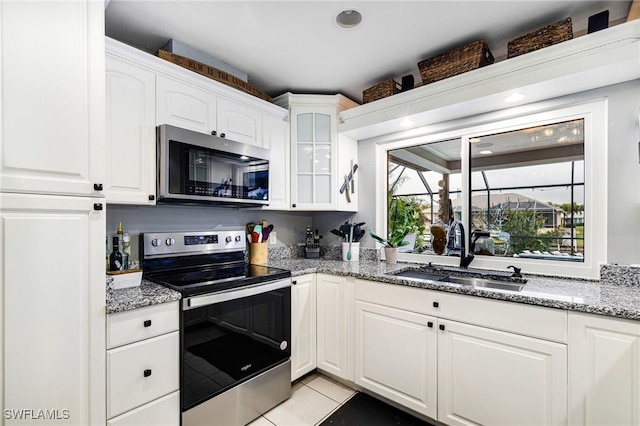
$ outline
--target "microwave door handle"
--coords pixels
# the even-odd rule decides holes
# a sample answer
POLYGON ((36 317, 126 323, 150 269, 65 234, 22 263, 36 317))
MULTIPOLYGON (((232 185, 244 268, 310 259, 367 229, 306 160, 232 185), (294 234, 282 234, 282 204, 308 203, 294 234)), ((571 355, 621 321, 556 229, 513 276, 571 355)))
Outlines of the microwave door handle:
POLYGON ((183 310, 187 310, 223 302, 257 295, 284 288, 291 286, 291 279, 285 279, 264 284, 263 283, 248 287, 199 296, 187 298, 183 300, 183 310))

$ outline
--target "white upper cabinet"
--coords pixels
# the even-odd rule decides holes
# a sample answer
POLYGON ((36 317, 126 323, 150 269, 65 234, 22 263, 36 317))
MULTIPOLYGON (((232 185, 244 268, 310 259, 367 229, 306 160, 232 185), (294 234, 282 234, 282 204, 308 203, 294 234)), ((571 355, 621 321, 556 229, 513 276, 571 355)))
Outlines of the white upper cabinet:
POLYGON ((107 55, 106 62, 106 117, 107 159, 108 177, 104 188, 108 203, 135 204, 155 204, 156 188, 156 141, 155 118, 155 73, 120 60, 113 56, 107 55))
POLYGON ((98 2, 71 1, 41 2, 12 1, 0 3, 0 57, 1 99, 0 122, 2 126, 0 160, 0 190, 10 192, 102 196, 99 186, 104 184, 104 95, 104 6, 98 2))
POLYGON ((217 119, 218 135, 235 141, 242 142, 261 147, 263 143, 261 131, 261 122, 262 117, 260 111, 225 98, 219 97, 217 103, 217 119))
POLYGON ((290 109, 291 142, 291 210, 318 210, 334 211, 338 210, 357 211, 357 203, 338 202, 338 197, 346 195, 340 193, 340 188, 349 174, 350 163, 357 163, 357 148, 355 148, 355 140, 348 140, 343 147, 338 139, 337 124, 339 111, 357 105, 341 95, 296 95, 289 93, 276 97, 276 103, 290 109))
POLYGON ((269 210, 289 210, 290 204, 290 157, 289 124, 285 121, 269 115, 262 114, 263 143, 263 147, 270 150, 269 181, 269 205, 263 208, 269 210))
POLYGON ((156 82, 157 120, 157 125, 167 124, 207 134, 217 133, 217 99, 214 94, 185 83, 162 76, 157 76, 156 82))

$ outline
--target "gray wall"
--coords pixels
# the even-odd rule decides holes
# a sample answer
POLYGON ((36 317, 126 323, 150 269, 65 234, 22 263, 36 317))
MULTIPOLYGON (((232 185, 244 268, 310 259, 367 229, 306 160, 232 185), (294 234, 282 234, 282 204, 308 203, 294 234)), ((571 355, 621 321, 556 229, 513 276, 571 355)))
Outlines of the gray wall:
MULTIPOLYGON (((568 96, 563 99, 570 103, 604 98, 608 98, 608 190, 606 194, 601 194, 597 202, 607 203, 608 215, 606 227, 597 226, 598 231, 608 232, 607 259, 608 263, 631 264, 640 264, 640 161, 639 157, 640 127, 640 80, 632 81, 568 96)), ((363 167, 358 169, 360 186, 359 212, 354 219, 358 221, 365 221, 373 227, 375 223, 375 170, 371 167, 363 167), (363 187, 362 182, 371 182, 370 186, 363 187)), ((374 164, 376 145, 372 142, 367 140, 358 142, 358 156, 359 164, 374 164)), ((370 238, 362 246, 373 246, 373 242, 370 238)), ((381 174, 386 171, 381 165, 381 174)))
POLYGON ((154 206, 141 206, 107 205, 106 225, 107 235, 112 235, 116 233, 118 221, 122 221, 124 230, 130 233, 132 240, 132 258, 137 260, 138 256, 137 234, 147 232, 212 230, 217 227, 243 227, 250 222, 255 222, 264 219, 273 224, 277 239, 277 246, 289 245, 304 241, 306 226, 312 226, 312 217, 310 213, 290 212, 273 212, 232 208, 220 208, 205 206, 186 206, 161 204, 154 206))

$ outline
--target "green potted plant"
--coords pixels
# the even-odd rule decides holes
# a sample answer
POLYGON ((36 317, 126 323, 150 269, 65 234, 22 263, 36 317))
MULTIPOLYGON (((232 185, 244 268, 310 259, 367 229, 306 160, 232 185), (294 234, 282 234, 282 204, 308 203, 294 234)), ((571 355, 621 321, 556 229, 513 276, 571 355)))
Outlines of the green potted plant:
POLYGON ((385 239, 374 233, 373 231, 369 230, 370 235, 375 239, 384 245, 385 255, 385 260, 387 264, 393 264, 397 263, 397 259, 398 247, 410 244, 403 239, 412 231, 412 226, 406 226, 402 228, 396 228, 392 230, 389 236, 389 239, 385 239))

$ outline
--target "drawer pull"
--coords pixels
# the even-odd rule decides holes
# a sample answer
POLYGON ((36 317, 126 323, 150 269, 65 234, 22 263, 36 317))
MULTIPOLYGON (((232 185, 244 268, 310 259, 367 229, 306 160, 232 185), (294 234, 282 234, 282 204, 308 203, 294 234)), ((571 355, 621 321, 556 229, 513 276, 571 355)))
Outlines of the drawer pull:
POLYGON ((152 370, 150 369, 145 369, 143 373, 144 377, 148 377, 152 374, 152 370))
POLYGON ((433 306, 434 308, 438 308, 439 306, 439 302, 433 302, 433 306))
POLYGON ((150 320, 145 320, 143 324, 145 328, 146 327, 150 327, 152 325, 152 321, 150 320))
POLYGON ((433 327, 433 322, 429 321, 427 324, 428 327, 431 328, 433 327))
POLYGON ((443 331, 445 330, 445 326, 444 324, 440 324, 439 327, 439 329, 443 331))

